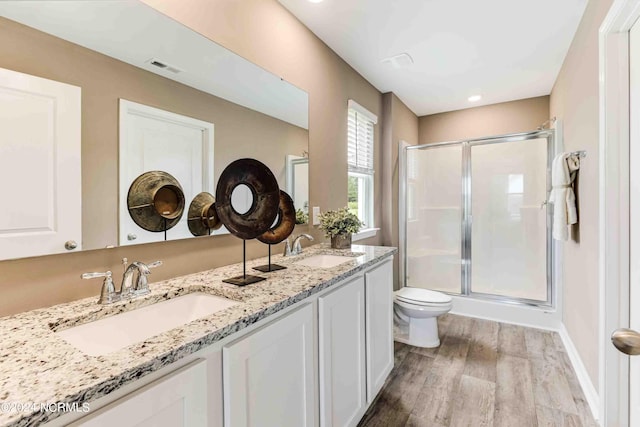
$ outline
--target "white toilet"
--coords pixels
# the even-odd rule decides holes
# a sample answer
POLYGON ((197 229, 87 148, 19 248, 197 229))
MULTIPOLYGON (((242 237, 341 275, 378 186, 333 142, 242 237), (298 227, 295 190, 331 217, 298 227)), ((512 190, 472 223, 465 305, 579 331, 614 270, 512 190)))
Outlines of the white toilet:
POLYGON ((452 307, 452 298, 444 293, 413 287, 404 287, 394 293, 394 339, 399 342, 419 347, 433 348, 439 346, 440 342, 438 334, 437 317, 449 312, 452 307))

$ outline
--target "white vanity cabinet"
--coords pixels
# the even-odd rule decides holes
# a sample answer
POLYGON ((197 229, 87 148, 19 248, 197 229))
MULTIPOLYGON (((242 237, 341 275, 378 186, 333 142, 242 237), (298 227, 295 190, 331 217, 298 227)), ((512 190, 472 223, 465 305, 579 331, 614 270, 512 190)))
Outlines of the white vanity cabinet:
POLYGON ((319 342, 320 419, 322 427, 355 426, 366 410, 365 323, 365 286, 364 275, 352 279, 337 289, 318 298, 319 342))
POLYGON ((296 310, 224 347, 223 352, 224 415, 226 427, 258 426, 263 427, 311 427, 316 425, 316 416, 317 386, 315 381, 314 344, 314 324, 312 304, 307 304, 296 310))
POLYGON ((319 340, 320 424, 324 427, 341 427, 356 426, 364 413, 382 387, 394 364, 393 345, 393 295, 392 291, 393 273, 391 260, 386 260, 369 269, 362 275, 347 280, 345 284, 323 295, 318 298, 319 340))
POLYGON ((385 381, 392 369, 394 364, 393 323, 393 268, 392 259, 390 258, 374 266, 365 273, 366 317, 366 330, 367 402, 371 403, 383 386, 385 381))
POLYGON ((209 427, 208 414, 208 403, 206 361, 199 359, 182 368, 143 387, 125 396, 70 425, 73 426, 98 427, 114 426, 125 427, 209 427))
POLYGON ((393 329, 392 258, 387 258, 348 278, 250 326, 192 354, 172 365, 167 366, 90 403, 92 411, 88 414, 67 414, 51 421, 47 427, 72 426, 237 427, 341 427, 356 426, 383 385, 393 367, 393 329))

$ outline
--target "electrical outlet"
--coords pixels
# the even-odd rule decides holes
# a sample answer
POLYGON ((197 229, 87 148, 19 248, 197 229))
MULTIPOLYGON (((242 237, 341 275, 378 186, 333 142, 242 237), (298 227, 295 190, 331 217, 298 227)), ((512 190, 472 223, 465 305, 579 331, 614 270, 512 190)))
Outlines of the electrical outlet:
POLYGON ((316 207, 318 206, 312 208, 312 225, 320 225, 320 207, 316 207))

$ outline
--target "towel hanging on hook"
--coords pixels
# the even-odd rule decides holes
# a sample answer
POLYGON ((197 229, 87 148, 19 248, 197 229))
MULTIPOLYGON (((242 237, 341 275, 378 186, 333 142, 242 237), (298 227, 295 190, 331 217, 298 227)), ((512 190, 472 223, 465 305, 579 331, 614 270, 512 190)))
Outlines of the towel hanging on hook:
POLYGON ((553 223, 553 238, 557 240, 568 241, 570 236, 570 227, 578 222, 578 215, 575 200, 575 194, 572 185, 575 179, 576 174, 580 167, 580 158, 586 156, 586 151, 583 156, 580 152, 566 152, 557 155, 554 159, 552 165, 552 188, 548 203, 554 204, 553 223))

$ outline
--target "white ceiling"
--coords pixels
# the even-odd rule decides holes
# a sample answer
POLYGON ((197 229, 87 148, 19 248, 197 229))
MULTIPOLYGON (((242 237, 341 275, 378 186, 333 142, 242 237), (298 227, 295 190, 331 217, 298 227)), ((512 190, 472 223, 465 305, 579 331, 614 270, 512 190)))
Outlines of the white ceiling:
POLYGON ((383 93, 394 91, 418 116, 550 94, 588 0, 326 0, 314 4, 308 0, 278 0, 348 63, 383 93), (404 69, 394 69, 391 65, 382 63, 382 59, 407 52, 414 59, 414 64, 404 69), (471 104, 466 98, 481 93, 482 101, 471 104))
POLYGON ((308 94, 300 89, 160 13, 141 2, 128 0, 84 1, 0 1, 0 16, 16 21, 154 73, 303 128, 308 129, 308 94), (178 75, 149 64, 149 59, 156 59, 182 70, 178 75))

